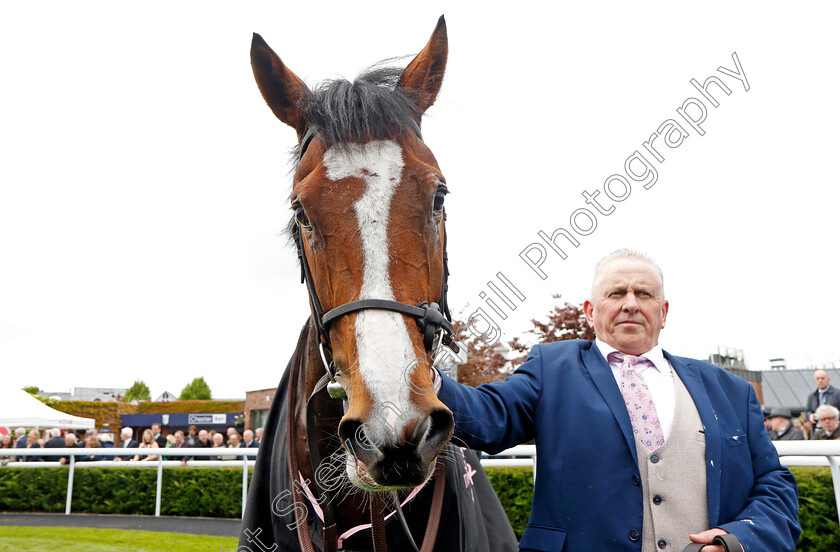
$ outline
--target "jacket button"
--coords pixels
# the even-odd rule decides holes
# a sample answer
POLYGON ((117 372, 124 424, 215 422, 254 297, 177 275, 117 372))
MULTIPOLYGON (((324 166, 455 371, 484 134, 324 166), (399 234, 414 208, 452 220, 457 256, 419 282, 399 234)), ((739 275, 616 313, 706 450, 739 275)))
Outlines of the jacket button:
POLYGON ((634 474, 632 477, 632 481, 635 487, 636 486, 640 486, 640 478, 639 476, 634 474))
POLYGON ((664 549, 667 545, 667 543, 664 539, 660 539, 657 543, 657 545, 660 549, 664 549))
MULTIPOLYGON (((660 505, 662 501, 662 499, 660 495, 655 495, 652 500, 655 505, 660 505)), ((662 542, 664 541, 659 541, 662 542)))
POLYGON ((640 533, 639 531, 634 529, 629 532, 629 539, 634 542, 638 541, 640 538, 640 533))
POLYGON ((654 454, 650 457, 651 462, 654 463, 658 463, 659 459, 658 455, 654 454))

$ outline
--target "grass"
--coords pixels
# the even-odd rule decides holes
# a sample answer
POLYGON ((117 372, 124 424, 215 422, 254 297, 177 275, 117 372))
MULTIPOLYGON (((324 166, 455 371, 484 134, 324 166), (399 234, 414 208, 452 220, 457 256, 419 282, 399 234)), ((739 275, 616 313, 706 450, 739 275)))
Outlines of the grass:
POLYGON ((128 552, 220 552, 224 550, 234 552, 238 544, 236 538, 203 536, 174 533, 111 529, 71 528, 67 527, 28 527, 4 526, 0 529, 0 552, 128 552))

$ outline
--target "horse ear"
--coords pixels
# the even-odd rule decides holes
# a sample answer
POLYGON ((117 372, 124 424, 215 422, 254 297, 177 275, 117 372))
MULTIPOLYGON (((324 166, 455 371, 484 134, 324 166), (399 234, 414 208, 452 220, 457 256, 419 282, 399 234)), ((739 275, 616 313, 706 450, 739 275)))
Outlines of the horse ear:
POLYGON ((311 93, 303 81, 284 65, 279 56, 273 51, 259 34, 254 32, 250 52, 251 64, 255 79, 262 95, 266 102, 278 119, 295 129, 299 137, 303 136, 306 126, 300 106, 311 93))
POLYGON ((446 24, 443 16, 441 16, 429 41, 424 48, 412 61, 403 72, 397 86, 405 89, 416 102, 421 113, 425 112, 434 102, 440 90, 448 57, 448 42, 446 24))

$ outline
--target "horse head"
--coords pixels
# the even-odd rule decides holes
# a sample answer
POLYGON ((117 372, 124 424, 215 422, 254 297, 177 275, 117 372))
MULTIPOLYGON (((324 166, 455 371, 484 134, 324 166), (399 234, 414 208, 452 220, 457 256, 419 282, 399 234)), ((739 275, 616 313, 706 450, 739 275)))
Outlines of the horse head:
POLYGON ((347 396, 337 433, 347 454, 344 467, 351 482, 366 490, 385 490, 418 485, 426 479, 453 432, 453 415, 435 396, 430 371, 430 334, 420 331, 424 323, 440 324, 440 311, 423 305, 445 302, 445 257, 444 198, 447 192, 445 180, 433 154, 422 140, 420 126, 423 113, 433 104, 440 89, 448 53, 446 28, 442 16, 426 47, 402 70, 374 68, 352 82, 337 79, 310 90, 255 33, 251 49, 252 68, 260 91, 276 117, 296 130, 299 142, 291 196, 292 225, 305 275, 310 287, 310 301, 325 369, 347 396), (407 307, 428 313, 418 326, 421 315, 407 307))

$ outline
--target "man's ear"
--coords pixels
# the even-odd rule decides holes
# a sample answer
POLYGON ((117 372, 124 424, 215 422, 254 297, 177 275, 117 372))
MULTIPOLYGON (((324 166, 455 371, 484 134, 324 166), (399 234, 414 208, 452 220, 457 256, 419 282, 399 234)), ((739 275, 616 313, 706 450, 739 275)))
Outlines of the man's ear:
POLYGON ((593 315, 594 309, 594 305, 590 300, 586 300, 583 306, 585 315, 588 323, 591 328, 595 329, 593 315))
POLYGON ((665 328, 667 313, 668 313, 669 305, 668 301, 666 300, 663 305, 662 308, 662 315, 661 328, 659 329, 663 329, 665 328))

